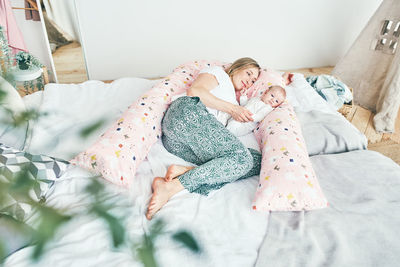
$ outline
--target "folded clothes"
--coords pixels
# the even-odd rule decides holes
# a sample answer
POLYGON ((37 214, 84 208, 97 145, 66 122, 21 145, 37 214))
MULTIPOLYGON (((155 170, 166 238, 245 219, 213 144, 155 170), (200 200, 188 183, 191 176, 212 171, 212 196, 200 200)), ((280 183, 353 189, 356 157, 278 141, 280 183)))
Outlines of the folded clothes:
POLYGON ((319 75, 317 76, 310 76, 306 78, 307 82, 317 91, 320 96, 324 98, 327 102, 333 106, 338 110, 342 107, 344 103, 350 103, 353 98, 352 93, 346 84, 345 84, 334 77, 329 75, 319 75))

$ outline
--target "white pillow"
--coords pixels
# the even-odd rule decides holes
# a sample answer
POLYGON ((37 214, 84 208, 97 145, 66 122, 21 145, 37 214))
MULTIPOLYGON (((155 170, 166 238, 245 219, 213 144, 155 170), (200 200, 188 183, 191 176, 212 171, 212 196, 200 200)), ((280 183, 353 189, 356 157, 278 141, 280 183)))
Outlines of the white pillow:
POLYGON ((0 142, 9 146, 22 150, 24 149, 26 139, 29 125, 28 121, 17 127, 12 126, 15 116, 22 112, 26 110, 25 104, 16 89, 3 78, 0 75, 0 90, 6 94, 0 101, 0 142))
POLYGON ((337 113, 335 109, 330 106, 311 86, 305 79, 303 74, 294 73, 291 83, 285 87, 287 94, 287 98, 290 104, 295 107, 297 111, 306 112, 313 110, 316 110, 328 113, 337 113))

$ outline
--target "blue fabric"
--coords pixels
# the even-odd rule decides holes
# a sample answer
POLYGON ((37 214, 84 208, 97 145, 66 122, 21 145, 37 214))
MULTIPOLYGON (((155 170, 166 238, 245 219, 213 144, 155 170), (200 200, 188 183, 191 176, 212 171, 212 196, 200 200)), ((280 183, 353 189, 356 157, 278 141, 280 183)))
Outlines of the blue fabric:
POLYGON ((307 82, 317 91, 320 96, 326 100, 326 101, 337 109, 342 107, 344 103, 350 103, 352 100, 352 94, 348 86, 336 78, 332 76, 328 75, 320 75, 316 76, 310 76, 306 78, 307 82))

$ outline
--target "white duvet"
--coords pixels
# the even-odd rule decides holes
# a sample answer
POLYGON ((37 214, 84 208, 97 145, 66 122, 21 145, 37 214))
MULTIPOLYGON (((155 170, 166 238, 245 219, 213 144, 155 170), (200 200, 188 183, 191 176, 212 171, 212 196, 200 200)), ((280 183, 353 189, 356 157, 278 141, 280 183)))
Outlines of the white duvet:
MULTIPOLYGON (((167 222, 166 233, 172 233, 181 228, 191 231, 204 250, 200 255, 196 255, 171 240, 168 234, 157 241, 157 260, 161 266, 253 266, 257 259, 258 250, 267 230, 269 214, 256 212, 251 209, 251 205, 258 181, 258 177, 254 177, 229 184, 205 197, 197 194, 191 194, 184 190, 176 195, 156 214, 155 219, 162 219, 167 222)), ((28 151, 68 159, 90 146, 112 121, 116 120, 121 113, 145 91, 158 81, 133 78, 124 78, 107 85, 98 81, 91 81, 78 85, 48 84, 44 92, 37 93, 24 98, 27 107, 39 107, 39 110, 48 114, 34 125, 28 151), (82 140, 78 135, 80 129, 106 116, 106 123, 88 139, 82 140)), ((133 257, 129 248, 113 249, 109 232, 102 220, 86 215, 75 219, 63 227, 46 249, 44 257, 37 263, 32 263, 28 256, 32 251, 31 247, 20 250, 6 259, 5 267, 30 266, 141 266, 140 262, 133 257)), ((131 239, 139 240, 143 233, 147 232, 151 223, 144 216, 151 193, 151 182, 155 176, 164 176, 167 166, 173 163, 182 163, 182 160, 167 152, 160 141, 153 146, 147 158, 141 165, 130 190, 118 187, 104 181, 109 196, 107 202, 113 205, 112 213, 121 217, 131 239)), ((83 190, 93 174, 71 165, 67 172, 54 186, 48 197, 48 204, 61 208, 66 208, 71 212, 86 210, 90 197, 83 190)), ((320 97, 308 92, 312 92, 302 75, 296 75, 293 84, 288 87, 288 99, 293 105, 306 111, 314 109, 335 113, 320 97)), ((257 148, 255 139, 251 133, 241 140, 250 147, 257 148)), ((35 215, 27 222, 34 225, 35 215)))

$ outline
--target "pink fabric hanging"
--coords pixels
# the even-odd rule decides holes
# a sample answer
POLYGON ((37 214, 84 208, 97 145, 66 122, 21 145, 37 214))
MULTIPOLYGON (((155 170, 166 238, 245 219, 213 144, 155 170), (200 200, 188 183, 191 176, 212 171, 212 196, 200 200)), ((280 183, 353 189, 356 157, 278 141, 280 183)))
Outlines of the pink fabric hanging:
POLYGON ((23 51, 28 52, 24 41, 23 36, 18 26, 9 0, 0 0, 0 24, 4 29, 5 36, 7 37, 9 45, 11 48, 14 55, 19 51, 23 51))

